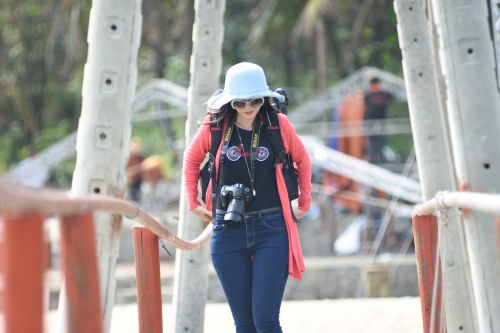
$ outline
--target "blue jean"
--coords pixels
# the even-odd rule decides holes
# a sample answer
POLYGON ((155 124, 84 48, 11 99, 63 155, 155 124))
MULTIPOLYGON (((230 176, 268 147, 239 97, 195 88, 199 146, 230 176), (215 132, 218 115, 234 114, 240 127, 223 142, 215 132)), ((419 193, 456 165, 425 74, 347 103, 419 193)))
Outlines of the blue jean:
POLYGON ((218 228, 223 222, 223 214, 218 212, 214 224, 214 231, 211 241, 211 254, 213 265, 217 273, 230 307, 234 320, 237 333, 269 333, 282 332, 279 319, 280 308, 288 275, 288 238, 284 219, 281 208, 251 213, 247 213, 244 224, 239 229, 218 228))

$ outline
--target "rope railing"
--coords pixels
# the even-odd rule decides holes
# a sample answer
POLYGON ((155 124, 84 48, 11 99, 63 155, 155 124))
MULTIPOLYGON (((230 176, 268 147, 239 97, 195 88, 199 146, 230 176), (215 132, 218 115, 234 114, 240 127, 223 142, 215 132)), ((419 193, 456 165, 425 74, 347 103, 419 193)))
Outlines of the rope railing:
POLYGON ((194 239, 189 241, 179 238, 162 225, 157 219, 142 209, 137 204, 121 199, 107 196, 99 195, 75 196, 62 191, 47 189, 33 189, 21 186, 4 180, 0 180, 0 214, 2 211, 15 213, 34 212, 38 212, 48 215, 52 214, 57 215, 69 215, 80 214, 92 211, 98 211, 119 214, 135 221, 151 231, 160 238, 171 244, 175 247, 182 250, 197 250, 211 237, 211 227, 209 224, 199 236, 194 239))

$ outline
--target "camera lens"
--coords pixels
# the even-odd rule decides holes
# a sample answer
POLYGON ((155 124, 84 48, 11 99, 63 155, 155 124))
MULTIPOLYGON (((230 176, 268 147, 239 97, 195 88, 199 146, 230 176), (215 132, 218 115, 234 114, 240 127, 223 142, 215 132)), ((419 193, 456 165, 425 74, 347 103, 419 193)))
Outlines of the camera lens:
POLYGON ((234 198, 229 204, 227 211, 224 217, 224 221, 226 225, 230 228, 235 228, 240 226, 244 220, 243 213, 244 215, 245 207, 245 203, 242 199, 238 199, 234 198))

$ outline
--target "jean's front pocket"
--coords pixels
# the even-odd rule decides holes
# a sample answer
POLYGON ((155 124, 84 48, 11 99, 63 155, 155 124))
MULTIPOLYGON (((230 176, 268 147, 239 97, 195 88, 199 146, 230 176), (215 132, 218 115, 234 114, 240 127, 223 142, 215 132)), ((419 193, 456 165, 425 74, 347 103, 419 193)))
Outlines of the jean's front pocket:
POLYGON ((262 225, 269 229, 274 230, 280 231, 285 229, 285 223, 283 215, 281 211, 277 211, 270 213, 264 214, 261 218, 262 225))

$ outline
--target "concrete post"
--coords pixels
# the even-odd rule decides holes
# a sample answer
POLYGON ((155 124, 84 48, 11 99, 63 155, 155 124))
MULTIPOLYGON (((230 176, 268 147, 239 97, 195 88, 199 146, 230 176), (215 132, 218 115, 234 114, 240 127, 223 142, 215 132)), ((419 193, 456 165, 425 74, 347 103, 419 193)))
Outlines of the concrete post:
MULTIPOLYGON (((197 122, 206 113, 206 108, 203 104, 219 86, 219 78, 221 70, 222 59, 221 55, 223 36, 223 16, 225 8, 225 0, 195 0, 195 21, 193 29, 193 52, 191 58, 191 76, 188 94, 188 114, 186 124, 186 147, 189 143, 197 130, 197 122)), ((175 333, 198 333, 203 332, 204 318, 204 311, 206 299, 208 280, 208 248, 204 247, 198 251, 192 252, 178 251, 176 258, 174 285, 174 297, 173 302, 174 316, 175 333)), ((204 228, 201 222, 188 212, 185 192, 181 191, 180 205, 179 209, 180 221, 178 231, 179 236, 184 239, 191 239, 197 236, 204 228)))
MULTIPOLYGON (((83 82, 83 102, 77 137, 77 156, 71 192, 76 195, 88 194, 122 196, 126 186, 125 163, 128 155, 131 130, 130 111, 136 85, 137 70, 136 66, 142 21, 141 10, 141 0, 94 0, 90 17, 88 36, 88 53, 83 82)), ((121 224, 121 217, 100 213, 95 215, 97 240, 97 252, 99 264, 101 295, 101 303, 103 311, 104 333, 109 331, 114 300, 115 284, 114 275, 118 253, 121 224)), ((64 291, 61 295, 60 311, 65 311, 64 291)), ((63 331, 68 330, 63 322, 63 331)))
MULTIPOLYGON (((439 52, 445 83, 450 131, 458 189, 462 191, 471 191, 488 193, 500 191, 500 169, 497 164, 500 159, 500 112, 500 100, 495 69, 496 63, 488 18, 489 14, 488 2, 476 2, 441 0, 432 0, 432 7, 438 35, 440 48, 439 52)), ((500 332, 500 280, 495 221, 495 217, 489 214, 463 210, 463 216, 467 251, 471 274, 475 305, 478 316, 478 327, 473 331, 484 332, 500 332)))
MULTIPOLYGON (((442 103, 437 82, 436 57, 433 53, 433 48, 428 27, 430 18, 426 17, 425 0, 395 0, 394 5, 398 21, 398 34, 403 57, 403 69, 407 91, 409 109, 418 168, 424 201, 433 198, 438 191, 448 190, 452 191, 456 190, 453 165, 445 110, 441 109, 442 103)), ((477 331, 474 319, 477 315, 474 308, 471 281, 466 258, 463 222, 456 209, 451 209, 446 220, 438 219, 441 224, 440 247, 444 293, 443 298, 445 309, 448 332, 457 332, 461 328, 466 332, 477 331)), ((423 229, 437 233, 438 228, 423 229)))

